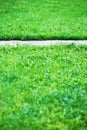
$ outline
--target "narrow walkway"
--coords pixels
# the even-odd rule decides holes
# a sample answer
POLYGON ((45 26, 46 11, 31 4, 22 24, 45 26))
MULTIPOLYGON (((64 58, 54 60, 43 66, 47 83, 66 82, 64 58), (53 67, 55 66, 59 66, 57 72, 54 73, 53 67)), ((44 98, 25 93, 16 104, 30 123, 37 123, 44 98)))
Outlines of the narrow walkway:
POLYGON ((83 44, 87 45, 87 40, 49 40, 35 41, 24 41, 16 40, 13 40, 9 41, 0 41, 0 45, 11 45, 16 46, 17 44, 22 45, 26 45, 24 44, 31 45, 44 46, 50 45, 53 44, 58 44, 56 45, 65 44, 73 44, 71 43, 80 44, 82 45, 83 44))

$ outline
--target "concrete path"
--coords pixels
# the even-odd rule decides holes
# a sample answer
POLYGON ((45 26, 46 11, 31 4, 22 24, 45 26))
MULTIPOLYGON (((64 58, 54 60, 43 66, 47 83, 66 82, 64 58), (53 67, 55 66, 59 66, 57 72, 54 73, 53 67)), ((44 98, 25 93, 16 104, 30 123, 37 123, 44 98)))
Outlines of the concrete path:
POLYGON ((56 45, 65 44, 70 44, 74 43, 80 45, 84 44, 87 45, 87 40, 49 40, 35 41, 24 41, 16 40, 12 40, 10 41, 0 41, 0 45, 11 45, 16 46, 17 44, 22 45, 26 45, 24 44, 28 45, 32 45, 43 46, 47 46, 53 44, 58 44, 56 45))

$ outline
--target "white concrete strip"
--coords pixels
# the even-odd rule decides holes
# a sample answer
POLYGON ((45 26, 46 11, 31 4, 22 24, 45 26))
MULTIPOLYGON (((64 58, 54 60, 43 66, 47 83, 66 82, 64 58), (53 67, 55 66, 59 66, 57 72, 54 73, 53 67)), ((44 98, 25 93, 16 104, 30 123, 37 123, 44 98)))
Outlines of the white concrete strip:
POLYGON ((10 41, 0 41, 0 45, 14 45, 12 46, 21 45, 32 45, 43 46, 47 46, 53 44, 58 44, 56 45, 65 44, 73 44, 71 43, 82 45, 83 44, 87 45, 87 40, 49 40, 35 41, 31 40, 33 41, 24 41, 16 40, 12 40, 10 41))

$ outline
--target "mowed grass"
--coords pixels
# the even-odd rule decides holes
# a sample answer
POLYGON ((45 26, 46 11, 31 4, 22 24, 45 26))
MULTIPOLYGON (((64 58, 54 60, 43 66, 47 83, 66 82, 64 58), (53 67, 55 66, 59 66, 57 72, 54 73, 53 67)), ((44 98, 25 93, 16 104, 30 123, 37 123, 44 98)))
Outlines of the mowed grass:
POLYGON ((8 46, 0 47, 0 130, 29 130, 87 130, 87 46, 77 46, 73 44, 65 46, 64 45, 56 46, 43 47, 27 46, 28 45, 14 47, 8 46))
POLYGON ((7 39, 15 39, 28 40, 35 39, 39 40, 46 39, 87 39, 87 0, 0 0, 0 40, 7 39))

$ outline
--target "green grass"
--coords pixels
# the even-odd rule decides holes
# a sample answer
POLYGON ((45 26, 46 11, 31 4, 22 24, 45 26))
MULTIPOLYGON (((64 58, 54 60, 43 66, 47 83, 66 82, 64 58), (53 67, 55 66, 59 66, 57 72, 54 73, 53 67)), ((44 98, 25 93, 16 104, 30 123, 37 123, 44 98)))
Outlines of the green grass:
POLYGON ((15 39, 28 40, 35 39, 39 40, 46 39, 87 39, 87 0, 0 0, 0 40, 7 39, 7 40, 11 39, 15 39))
POLYGON ((77 46, 73 44, 72 45, 62 46, 37 47, 31 46, 16 46, 18 47, 4 46, 5 47, 0 46, 0 130, 57 130, 87 130, 87 46, 77 46))

